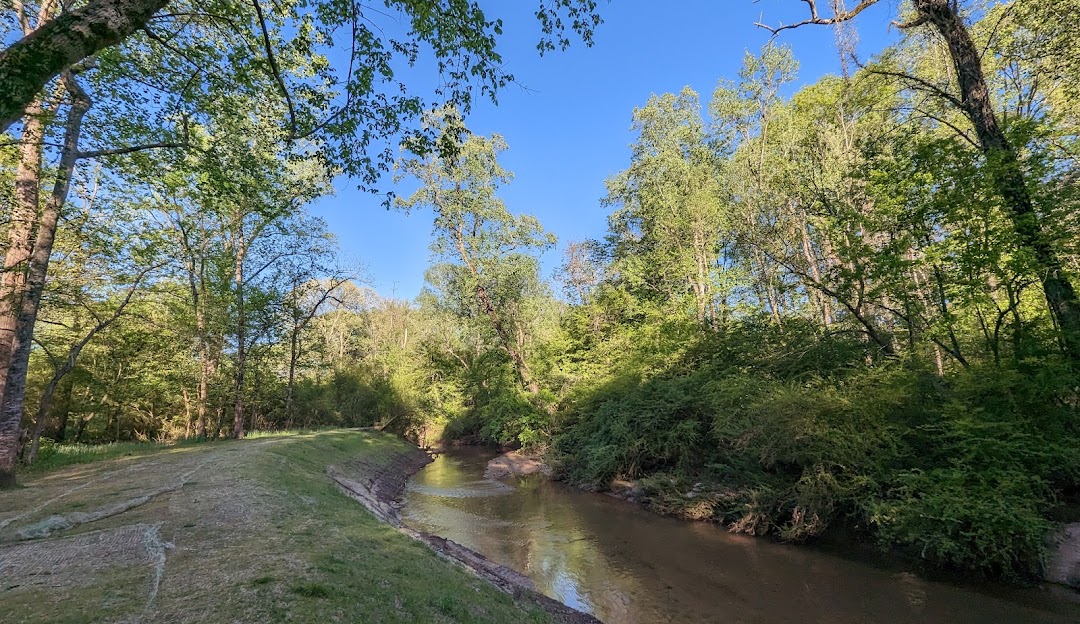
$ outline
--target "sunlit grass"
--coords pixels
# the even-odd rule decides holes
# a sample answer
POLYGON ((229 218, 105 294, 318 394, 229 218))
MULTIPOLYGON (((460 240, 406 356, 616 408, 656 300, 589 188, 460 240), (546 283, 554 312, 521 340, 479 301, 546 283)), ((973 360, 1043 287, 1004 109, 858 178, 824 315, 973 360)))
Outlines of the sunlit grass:
POLYGON ((47 472, 72 465, 84 464, 124 457, 138 457, 165 450, 190 446, 200 443, 195 441, 183 441, 169 444, 161 444, 153 442, 119 442, 100 444, 43 444, 37 459, 33 464, 23 467, 24 472, 40 473, 47 472))
MULTIPOLYGON (((148 441, 135 441, 88 444, 83 443, 57 444, 44 439, 37 459, 33 464, 22 467, 22 472, 39 474, 70 466, 127 457, 139 457, 163 451, 182 449, 205 444, 220 444, 233 442, 227 438, 214 441, 189 439, 163 443, 148 441)), ((255 431, 247 434, 246 439, 259 439, 309 434, 327 429, 287 429, 270 431, 255 431)))
MULTIPOLYGON (((106 531, 134 526, 157 526, 175 547, 168 550, 166 580, 147 613, 146 578, 153 571, 140 556, 134 562, 117 561, 85 570, 85 576, 66 575, 62 567, 48 570, 55 581, 4 589, 4 607, 25 622, 147 621, 265 623, 273 622, 498 623, 547 624, 553 620, 535 604, 518 601, 439 557, 428 548, 378 520, 340 490, 326 474, 331 465, 364 482, 413 448, 391 434, 341 430, 261 433, 252 437, 278 440, 187 442, 170 445, 131 442, 102 445, 57 445, 39 470, 70 464, 131 457, 131 470, 115 470, 103 477, 75 470, 59 479, 40 479, 6 495, 23 499, 17 512, 51 499, 54 503, 19 522, 21 527, 49 514, 70 514, 108 508, 176 482, 177 474, 187 474, 184 486, 87 527, 106 531)), ((0 510, 9 503, 0 497, 0 510)))

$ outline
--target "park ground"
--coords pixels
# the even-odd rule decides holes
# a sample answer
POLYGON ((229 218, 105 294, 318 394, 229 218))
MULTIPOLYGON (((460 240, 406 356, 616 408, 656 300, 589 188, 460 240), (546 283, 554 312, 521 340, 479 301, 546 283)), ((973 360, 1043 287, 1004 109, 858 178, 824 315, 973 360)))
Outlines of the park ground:
POLYGON ((344 622, 547 622, 551 619, 536 603, 500 591, 374 517, 340 490, 327 473, 346 468, 358 482, 417 450, 389 434, 354 431, 329 431, 235 441, 185 445, 24 475, 20 488, 0 492, 0 622, 160 622, 179 623, 344 622))

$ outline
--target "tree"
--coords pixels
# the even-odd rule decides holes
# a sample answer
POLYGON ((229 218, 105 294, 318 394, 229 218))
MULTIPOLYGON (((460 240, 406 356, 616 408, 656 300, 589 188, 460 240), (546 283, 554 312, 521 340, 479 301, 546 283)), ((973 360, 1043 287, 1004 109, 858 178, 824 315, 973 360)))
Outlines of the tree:
MULTIPOLYGON (((417 95, 395 95, 395 65, 414 63, 423 47, 434 53, 445 85, 440 94, 447 100, 467 110, 474 87, 487 97, 508 83, 496 45, 503 23, 489 19, 477 3, 442 0, 436 4, 398 0, 388 4, 389 13, 371 10, 351 0, 324 0, 315 7, 299 2, 283 3, 266 12, 258 0, 249 3, 224 0, 211 7, 189 6, 182 1, 154 0, 88 0, 85 4, 51 18, 0 52, 0 131, 6 130, 52 79, 99 52, 143 36, 164 49, 176 49, 186 30, 198 29, 200 24, 216 23, 234 52, 221 56, 225 64, 248 58, 262 67, 258 71, 274 82, 289 111, 284 125, 292 137, 335 137, 346 142, 335 147, 324 142, 329 156, 351 165, 344 169, 377 175, 377 164, 365 148, 372 141, 400 129, 405 121, 425 109, 417 95), (324 57, 339 31, 345 31, 351 53, 347 68, 334 68, 324 57), (315 60, 306 75, 291 77, 281 62, 281 58, 315 60), (391 36, 396 30, 373 22, 381 17, 409 25, 404 36, 391 36), (174 23, 167 36, 158 35, 156 25, 174 23), (344 95, 344 105, 332 106, 336 95, 344 95)), ((566 30, 573 30, 589 44, 599 20, 595 0, 541 0, 536 14, 543 34, 538 48, 543 51, 570 45, 566 30)), ((193 78, 212 81, 215 68, 195 66, 193 78)), ((19 3, 18 20, 26 21, 19 3)))
POLYGON ((74 98, 66 119, 63 145, 59 162, 59 169, 52 191, 41 212, 36 238, 26 266, 25 291, 20 301, 11 342, 10 360, 1 364, 7 364, 7 376, 0 408, 0 488, 13 485, 18 446, 19 426, 23 412, 26 383, 33 332, 43 291, 58 221, 69 191, 79 150, 79 141, 83 118, 90 106, 89 99, 70 74, 65 77, 65 88, 74 98))
MULTIPOLYGON (((946 45, 955 74, 959 96, 910 75, 900 75, 919 82, 962 112, 974 130, 978 146, 986 160, 987 173, 1003 201, 1020 245, 1033 257, 1047 304, 1059 325, 1065 351, 1074 360, 1080 360, 1080 301, 1062 263, 1047 234, 1046 227, 1036 209, 1031 190, 1034 181, 1028 179, 1019 149, 1008 138, 999 120, 983 66, 982 54, 971 34, 956 0, 913 0, 914 18, 898 25, 905 30, 929 25, 946 45)), ((863 0, 851 10, 837 9, 830 18, 819 15, 815 0, 804 0, 809 7, 811 17, 800 22, 769 28, 775 35, 781 31, 806 25, 834 25, 849 21, 880 0, 863 0)))
POLYGON ((325 312, 327 302, 342 302, 343 297, 342 290, 350 280, 341 272, 328 272, 325 277, 310 271, 311 266, 308 262, 301 265, 297 262, 289 273, 288 283, 291 285, 285 298, 283 308, 288 321, 287 329, 289 345, 287 367, 287 383, 284 413, 287 420, 291 422, 294 416, 294 397, 297 371, 303 351, 303 336, 309 325, 319 312, 325 312))
POLYGON ((489 138, 467 134, 455 112, 449 111, 436 121, 442 131, 441 140, 457 142, 452 157, 433 154, 425 158, 408 158, 399 162, 400 175, 415 177, 421 186, 412 196, 398 200, 397 205, 406 210, 430 206, 435 212, 435 241, 431 247, 435 255, 455 263, 447 285, 453 295, 472 299, 489 321, 501 348, 510 358, 522 385, 535 395, 540 390, 529 368, 525 352, 528 330, 524 310, 529 290, 535 288, 538 270, 535 255, 554 245, 555 236, 544 231, 536 217, 511 214, 497 195, 498 187, 510 180, 511 175, 498 164, 497 155, 506 149, 505 141, 498 134, 489 138))
MULTIPOLYGON (((350 0, 328 0, 315 11, 300 1, 278 5, 269 13, 255 0, 250 5, 226 0, 210 8, 173 3, 173 12, 162 11, 167 3, 159 0, 93 0, 61 11, 53 1, 41 2, 36 20, 31 20, 26 2, 13 5, 20 36, 0 54, 0 131, 22 116, 23 168, 0 293, 0 380, 11 392, 0 411, 0 486, 13 482, 14 450, 29 347, 41 286, 44 282, 51 241, 66 197, 66 183, 80 158, 128 155, 149 148, 189 147, 189 122, 193 117, 207 124, 215 112, 237 104, 238 100, 275 92, 284 114, 274 116, 284 142, 317 156, 328 168, 360 178, 362 186, 371 187, 393 158, 389 149, 377 150, 377 143, 408 131, 409 123, 424 109, 422 97, 395 76, 399 65, 414 65, 423 47, 435 54, 443 81, 434 96, 467 109, 476 91, 491 97, 513 78, 505 74, 495 45, 502 23, 488 20, 475 3, 444 2, 435 10, 423 3, 390 3, 409 28, 402 36, 392 36, 364 15, 364 8, 350 0), (66 151, 58 157, 59 174, 49 209, 35 222, 46 114, 57 114, 66 98, 71 102, 60 142, 66 151), (94 100, 79 80, 102 86, 109 100, 101 108, 112 123, 91 124, 94 141, 120 138, 119 144, 85 151, 78 146, 84 119, 94 100), (339 30, 347 31, 352 44, 346 68, 334 68, 326 56, 339 30), (162 129, 136 121, 148 117, 162 118, 182 140, 131 141, 162 129), (51 101, 41 93, 56 82, 51 101)), ((541 51, 569 44, 564 25, 590 42, 592 30, 599 23, 594 0, 558 0, 540 5, 541 51)), ((431 135, 413 131, 416 146, 432 147, 431 135)))
POLYGON ((564 261, 556 277, 563 283, 565 293, 573 302, 582 305, 587 304, 590 294, 602 279, 602 269, 600 257, 602 253, 598 241, 572 241, 567 244, 564 254, 564 261))
POLYGON ((610 216, 612 256, 617 260, 615 270, 630 288, 642 288, 665 301, 679 302, 682 293, 689 293, 694 318, 703 326, 716 322, 722 314, 718 307, 720 235, 730 217, 714 152, 708 141, 697 94, 687 87, 681 93, 651 97, 645 106, 634 111, 634 128, 640 135, 632 147, 632 162, 629 169, 609 180, 607 204, 620 207, 610 216))

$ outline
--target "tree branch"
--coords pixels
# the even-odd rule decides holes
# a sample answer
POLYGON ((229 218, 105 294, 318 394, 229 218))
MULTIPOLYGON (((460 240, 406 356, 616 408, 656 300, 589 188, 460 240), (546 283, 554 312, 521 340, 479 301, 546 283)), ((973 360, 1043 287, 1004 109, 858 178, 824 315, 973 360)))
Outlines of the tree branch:
POLYGON ((864 68, 871 73, 910 81, 923 88, 946 100, 961 110, 963 110, 963 105, 960 99, 944 90, 940 87, 926 80, 904 72, 898 72, 874 68, 864 68))
POLYGON ((803 21, 785 25, 770 26, 760 22, 755 22, 755 26, 767 30, 774 36, 783 31, 809 25, 836 25, 853 19, 864 10, 877 3, 880 0, 862 0, 854 9, 843 11, 838 11, 830 18, 822 18, 819 14, 816 4, 816 0, 801 0, 809 6, 810 18, 803 21))
POLYGON ((274 52, 263 12, 259 0, 251 0, 256 12, 259 23, 266 55, 274 78, 282 92, 288 106, 290 126, 290 136, 295 138, 298 134, 297 129, 295 108, 290 91, 284 81, 274 52))
POLYGON ((87 4, 52 19, 0 52, 0 119, 0 132, 4 132, 20 118, 24 109, 46 84, 66 69, 100 50, 116 44, 143 26, 153 14, 166 5, 169 0, 90 0, 87 4))

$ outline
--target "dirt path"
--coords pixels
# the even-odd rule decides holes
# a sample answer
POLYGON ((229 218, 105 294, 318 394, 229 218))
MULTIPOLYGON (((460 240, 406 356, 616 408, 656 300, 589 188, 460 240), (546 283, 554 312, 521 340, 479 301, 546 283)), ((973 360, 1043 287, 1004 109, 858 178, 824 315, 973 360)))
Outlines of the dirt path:
MULTIPOLYGON (((201 549, 218 542, 226 542, 222 529, 253 528, 263 522, 259 488, 238 474, 250 458, 281 439, 267 439, 235 444, 217 444, 166 452, 156 456, 91 464, 63 470, 27 482, 23 489, 3 493, 0 509, 0 595, 5 605, 22 606, 45 617, 68 617, 62 604, 44 610, 37 603, 43 596, 101 598, 107 602, 103 620, 131 621, 152 620, 169 558, 196 545, 201 549), (106 596, 117 583, 131 588, 123 597, 106 596)), ((0 621, 13 613, 6 608, 0 621)))

